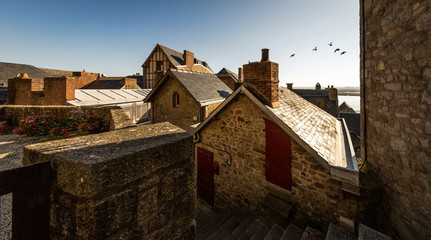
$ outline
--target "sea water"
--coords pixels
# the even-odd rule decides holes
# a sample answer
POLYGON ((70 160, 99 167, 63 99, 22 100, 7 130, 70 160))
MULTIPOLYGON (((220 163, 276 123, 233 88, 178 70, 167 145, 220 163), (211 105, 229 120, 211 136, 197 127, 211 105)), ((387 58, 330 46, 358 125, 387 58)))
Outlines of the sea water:
POLYGON ((354 96, 338 95, 338 101, 340 106, 343 102, 345 102, 357 112, 359 113, 360 111, 360 96, 354 96))

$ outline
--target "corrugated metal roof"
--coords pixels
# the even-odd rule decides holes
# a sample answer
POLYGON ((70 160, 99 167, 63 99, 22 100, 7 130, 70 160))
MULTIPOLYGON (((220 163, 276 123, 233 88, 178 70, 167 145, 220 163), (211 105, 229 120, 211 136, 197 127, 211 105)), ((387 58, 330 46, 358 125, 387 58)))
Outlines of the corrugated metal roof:
POLYGON ((75 100, 70 100, 66 102, 70 105, 79 106, 89 106, 104 105, 117 104, 131 102, 138 102, 143 101, 148 94, 152 89, 100 89, 96 90, 92 89, 76 89, 75 92, 75 100))

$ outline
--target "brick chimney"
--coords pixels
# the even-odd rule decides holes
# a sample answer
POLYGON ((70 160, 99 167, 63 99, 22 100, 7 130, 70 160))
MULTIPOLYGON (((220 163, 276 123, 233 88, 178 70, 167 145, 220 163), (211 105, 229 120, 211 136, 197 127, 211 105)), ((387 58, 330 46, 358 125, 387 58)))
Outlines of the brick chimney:
POLYGON ((124 85, 124 89, 137 89, 137 79, 133 78, 122 78, 122 85, 124 85))
POLYGON ((15 78, 9 79, 8 80, 8 85, 7 104, 14 105, 31 105, 31 97, 32 83, 32 79, 28 77, 28 73, 20 73, 22 74, 18 74, 15 78))
POLYGON ((269 61, 269 49, 262 49, 262 57, 261 62, 254 62, 247 64, 243 65, 244 80, 242 81, 246 84, 254 86, 259 93, 264 97, 268 104, 273 108, 279 107, 279 79, 278 77, 279 67, 278 63, 273 62, 269 61))
POLYGON ((330 100, 335 101, 339 102, 338 101, 338 92, 336 87, 335 89, 333 85, 331 85, 331 86, 325 89, 328 94, 330 100))
POLYGON ((185 65, 188 66, 192 67, 194 64, 194 53, 191 52, 187 50, 184 50, 183 58, 184 58, 185 65))
POLYGON ((244 76, 243 72, 243 68, 238 68, 238 82, 242 82, 243 80, 243 76, 244 76))

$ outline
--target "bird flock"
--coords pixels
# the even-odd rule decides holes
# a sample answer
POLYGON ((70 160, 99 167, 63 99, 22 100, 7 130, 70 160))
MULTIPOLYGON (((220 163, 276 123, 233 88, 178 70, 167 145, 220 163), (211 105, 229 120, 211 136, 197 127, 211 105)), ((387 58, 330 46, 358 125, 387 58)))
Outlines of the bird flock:
MULTIPOLYGON (((344 55, 348 52, 347 51, 343 51, 342 52, 340 48, 336 48, 334 51, 335 54, 336 52, 341 51, 339 56, 344 55)), ((317 46, 314 46, 316 47, 311 50, 317 52, 318 50, 317 46)), ((333 45, 333 43, 331 42, 327 44, 330 46, 328 47, 332 47, 333 45)), ((293 57, 297 54, 293 53, 290 56, 291 59, 293 57)))

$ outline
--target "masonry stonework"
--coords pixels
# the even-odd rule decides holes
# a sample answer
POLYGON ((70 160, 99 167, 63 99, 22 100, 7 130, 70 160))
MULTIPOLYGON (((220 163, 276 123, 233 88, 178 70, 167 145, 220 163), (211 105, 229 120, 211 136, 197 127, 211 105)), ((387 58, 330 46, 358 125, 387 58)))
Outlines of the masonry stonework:
POLYGON ((192 156, 192 136, 174 125, 167 123, 150 125, 110 132, 30 145, 24 149, 23 165, 50 160, 53 174, 51 185, 51 239, 74 239, 103 240, 136 239, 166 239, 193 240, 196 236, 196 223, 194 219, 196 211, 196 175, 194 162, 192 156))
POLYGON ((188 131, 190 126, 197 123, 201 121, 201 108, 198 102, 196 102, 190 94, 179 84, 177 80, 170 78, 159 91, 152 101, 152 119, 153 123, 158 123, 167 121, 187 131, 188 131), (173 103, 173 95, 176 91, 179 95, 179 106, 174 108, 173 103))
POLYGON ((377 175, 384 188, 382 206, 386 216, 394 227, 398 235, 403 239, 431 239, 431 122, 431 2, 426 0, 406 1, 393 1, 385 0, 381 1, 363 0, 361 7, 363 25, 361 31, 361 95, 363 100, 361 104, 362 144, 362 157, 366 157, 370 167, 377 175))
POLYGON ((99 73, 93 73, 82 71, 84 72, 73 72, 73 75, 70 77, 65 76, 59 77, 46 77, 44 80, 44 92, 45 97, 44 102, 45 105, 64 105, 67 100, 71 100, 75 99, 75 89, 79 89, 99 78, 99 73))
POLYGON ((293 140, 291 140, 292 158, 292 190, 290 191, 281 188, 265 180, 265 114, 245 96, 241 94, 220 112, 204 128, 199 131, 200 142, 196 143, 196 147, 204 148, 214 153, 214 161, 220 165, 220 174, 215 176, 215 209, 224 209, 260 204, 267 194, 271 193, 287 200, 295 205, 299 211, 313 219, 334 222, 338 222, 340 215, 354 218, 357 206, 357 199, 352 196, 344 196, 340 182, 332 179, 330 174, 307 152, 293 140), (225 162, 229 154, 216 150, 209 145, 232 153, 232 166, 228 166, 225 162))

